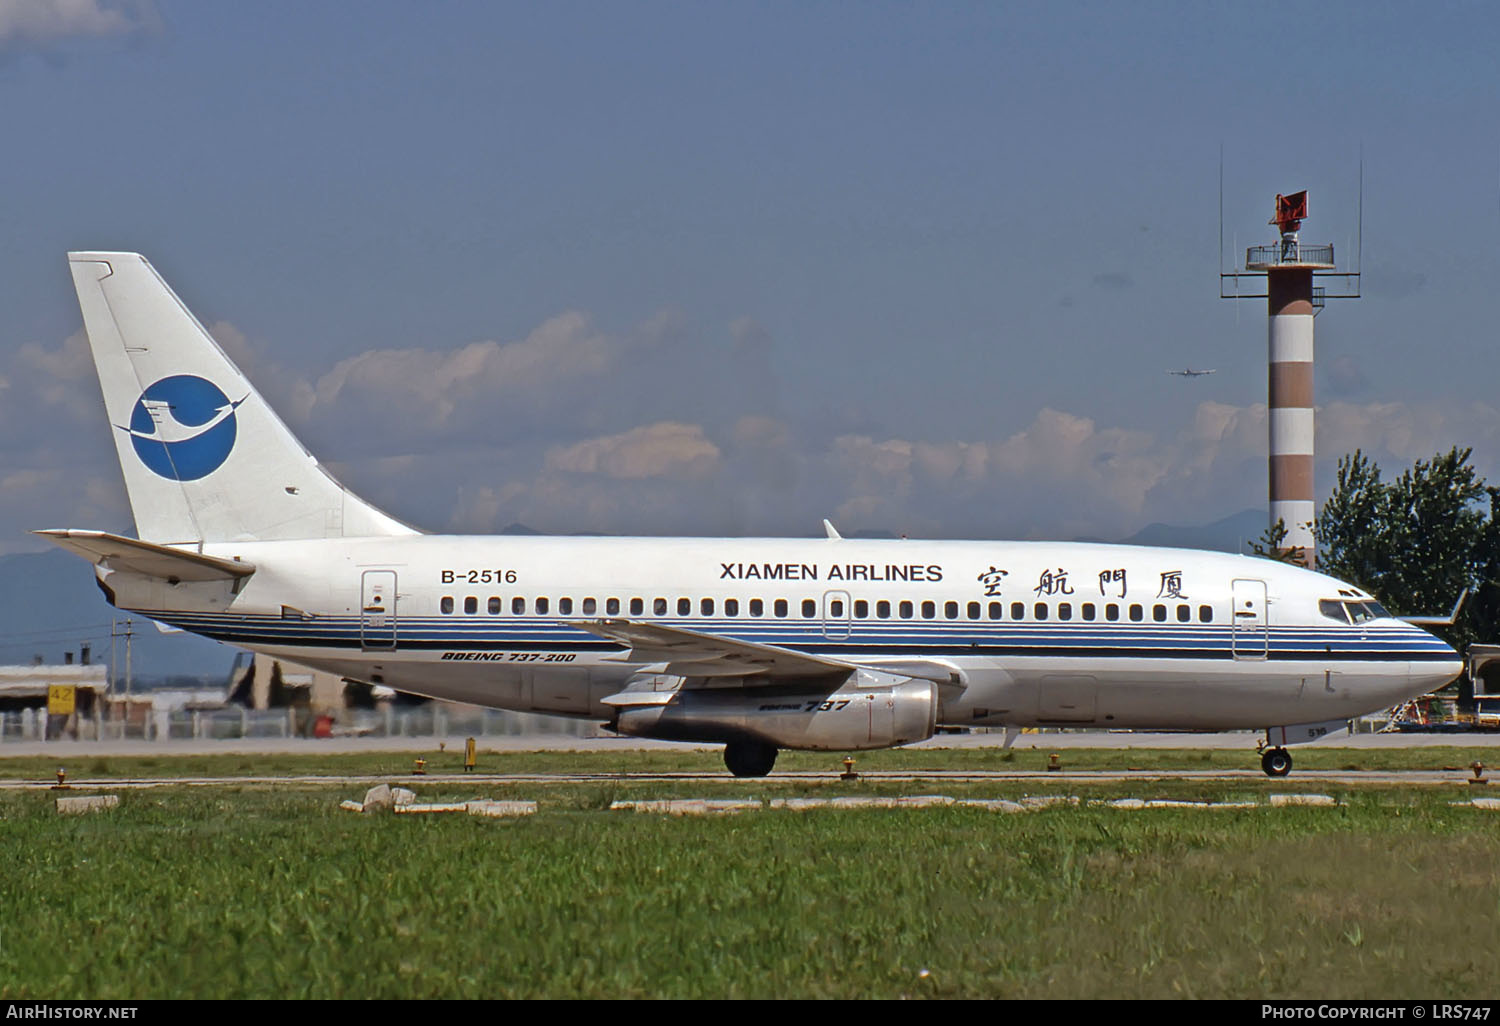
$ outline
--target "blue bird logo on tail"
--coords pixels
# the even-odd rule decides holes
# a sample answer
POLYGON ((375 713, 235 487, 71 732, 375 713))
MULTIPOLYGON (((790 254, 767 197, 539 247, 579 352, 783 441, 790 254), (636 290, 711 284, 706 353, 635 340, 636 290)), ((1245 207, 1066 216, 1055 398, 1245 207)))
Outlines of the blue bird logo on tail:
POLYGON ((136 453, 147 468, 161 477, 178 481, 199 480, 217 469, 227 460, 237 436, 236 411, 249 395, 233 402, 213 383, 193 375, 176 375, 161 379, 144 390, 135 404, 129 426, 118 426, 130 435, 136 453))

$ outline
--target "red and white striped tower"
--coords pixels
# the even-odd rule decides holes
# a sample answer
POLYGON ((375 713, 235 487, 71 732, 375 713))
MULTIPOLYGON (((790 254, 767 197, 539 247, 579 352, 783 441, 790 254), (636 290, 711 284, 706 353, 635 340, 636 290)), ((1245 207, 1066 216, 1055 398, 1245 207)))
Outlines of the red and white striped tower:
POLYGON ((1314 271, 1334 268, 1332 245, 1303 246, 1297 237, 1301 222, 1307 215, 1306 191, 1288 196, 1278 195, 1275 223, 1282 234, 1278 245, 1251 248, 1247 253, 1246 270, 1266 273, 1269 323, 1268 340, 1268 385, 1270 526, 1284 525, 1286 532, 1282 550, 1300 549, 1303 564, 1311 566, 1315 555, 1313 525, 1316 513, 1314 479, 1314 324, 1315 310, 1314 271))

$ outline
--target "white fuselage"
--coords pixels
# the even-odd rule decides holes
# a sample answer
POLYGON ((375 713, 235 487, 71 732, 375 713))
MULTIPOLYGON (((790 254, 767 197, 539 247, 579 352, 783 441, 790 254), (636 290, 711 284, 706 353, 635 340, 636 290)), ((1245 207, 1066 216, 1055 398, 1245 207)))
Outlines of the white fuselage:
POLYGON ((414 536, 206 544, 203 553, 253 562, 257 570, 237 591, 226 581, 177 583, 116 571, 98 571, 118 605, 228 643, 401 691, 507 709, 611 719, 605 699, 652 665, 629 661, 630 648, 571 624, 605 619, 647 622, 895 670, 905 663, 953 670, 938 692, 938 723, 951 726, 1064 724, 1167 729, 1254 729, 1355 717, 1439 687, 1461 671, 1460 659, 1445 643, 1387 615, 1355 623, 1341 604, 1358 610, 1370 597, 1327 576, 1273 561, 1191 550, 1062 543, 829 540, 414 536))

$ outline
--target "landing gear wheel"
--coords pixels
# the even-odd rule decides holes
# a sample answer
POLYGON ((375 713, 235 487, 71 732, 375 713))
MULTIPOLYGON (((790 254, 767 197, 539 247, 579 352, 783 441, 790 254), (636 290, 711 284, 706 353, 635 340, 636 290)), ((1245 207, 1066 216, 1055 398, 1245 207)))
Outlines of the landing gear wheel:
POLYGON ((1263 770, 1270 777, 1286 777, 1292 768, 1293 761, 1289 752, 1283 748, 1273 748, 1265 751, 1262 756, 1261 762, 1263 770))
POLYGON ((730 742, 725 746, 724 757, 726 766, 735 777, 763 777, 769 774, 773 768, 779 750, 773 745, 751 742, 730 742))

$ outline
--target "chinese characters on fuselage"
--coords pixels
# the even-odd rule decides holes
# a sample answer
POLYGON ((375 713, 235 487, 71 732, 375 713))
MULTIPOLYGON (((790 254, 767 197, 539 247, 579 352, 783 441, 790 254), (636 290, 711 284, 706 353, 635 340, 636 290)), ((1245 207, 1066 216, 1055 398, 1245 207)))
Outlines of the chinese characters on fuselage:
POLYGON ((1068 576, 1067 571, 1060 568, 1055 571, 1048 569, 1041 572, 1038 583, 1034 591, 1037 596, 1060 594, 1070 595, 1075 592, 1068 583, 1068 576))

